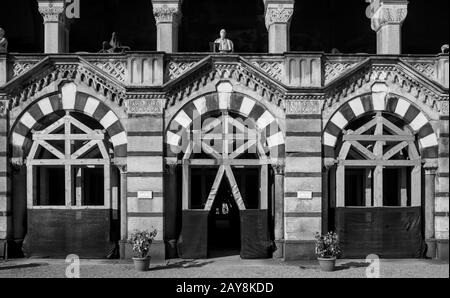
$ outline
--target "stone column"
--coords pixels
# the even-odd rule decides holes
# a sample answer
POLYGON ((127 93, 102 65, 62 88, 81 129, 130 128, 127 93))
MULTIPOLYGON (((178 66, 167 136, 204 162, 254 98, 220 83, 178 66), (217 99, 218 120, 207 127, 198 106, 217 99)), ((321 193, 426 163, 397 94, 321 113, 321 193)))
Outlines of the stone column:
POLYGON ((425 173, 425 204, 424 208, 425 220, 425 239, 427 246, 427 257, 432 258, 436 258, 436 250, 435 227, 435 183, 437 168, 437 160, 430 160, 425 163, 424 167, 425 173))
POLYGON ((365 0, 370 3, 370 4, 366 11, 367 17, 371 19, 371 28, 377 33, 377 54, 401 54, 401 26, 407 15, 407 9, 408 1, 404 0, 365 0))
POLYGON ((294 0, 265 0, 265 21, 268 32, 268 39, 269 44, 268 48, 270 53, 281 53, 288 52, 290 49, 289 30, 290 32, 290 21, 293 14, 294 8, 294 0))
POLYGON ((277 248, 273 255, 274 258, 282 258, 284 255, 284 181, 285 167, 284 163, 280 162, 272 165, 274 172, 274 180, 275 192, 274 203, 275 207, 274 230, 275 241, 277 248))
POLYGON ((178 50, 178 28, 181 17, 181 5, 179 0, 152 0, 153 6, 153 13, 155 18, 157 30, 157 51, 163 51, 168 53, 177 52, 178 50))
POLYGON ((178 160, 175 158, 166 158, 166 177, 164 209, 165 235, 164 239, 166 243, 166 258, 177 258, 177 240, 178 236, 177 229, 177 220, 178 198, 177 192, 178 188, 177 179, 177 175, 176 168, 177 170, 178 160))
POLYGON ((127 223, 128 219, 127 213, 128 211, 127 196, 127 165, 122 165, 118 167, 120 173, 120 246, 120 258, 125 260, 126 256, 126 247, 128 235, 128 227, 127 223))
POLYGON ((44 21, 44 53, 64 53, 66 50, 66 39, 65 16, 64 10, 65 10, 65 0, 38 0, 38 9, 43 17, 44 21))

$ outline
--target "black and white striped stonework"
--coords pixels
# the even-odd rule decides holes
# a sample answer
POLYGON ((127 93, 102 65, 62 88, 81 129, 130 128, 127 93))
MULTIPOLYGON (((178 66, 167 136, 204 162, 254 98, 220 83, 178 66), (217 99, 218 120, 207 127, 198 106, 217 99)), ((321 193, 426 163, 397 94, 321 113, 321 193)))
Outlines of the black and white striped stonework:
POLYGON ((355 98, 342 105, 338 111, 331 117, 325 128, 323 136, 324 152, 325 157, 334 157, 334 151, 338 138, 342 132, 350 122, 363 115, 370 112, 389 112, 404 120, 407 125, 417 134, 419 143, 422 150, 422 158, 438 158, 438 139, 428 119, 423 112, 406 100, 398 97, 390 97, 387 101, 383 98, 377 98, 376 94, 371 95, 367 95, 355 98))
MULTIPOLYGON (((198 98, 189 102, 172 118, 171 123, 166 134, 166 143, 168 147, 174 146, 180 150, 186 149, 187 144, 182 144, 182 139, 187 129, 191 127, 194 117, 198 117, 206 115, 216 111, 225 110, 235 113, 241 116, 243 120, 249 119, 261 133, 261 141, 268 150, 270 157, 274 159, 283 157, 285 150, 285 143, 283 134, 279 127, 275 117, 265 108, 255 100, 237 92, 225 93, 215 92, 198 98)), ((172 150, 168 148, 167 153, 173 155, 172 150)))
POLYGON ((40 122, 43 118, 58 111, 74 111, 86 114, 99 122, 107 132, 114 147, 114 157, 125 157, 127 153, 127 136, 125 131, 117 116, 111 109, 98 99, 81 92, 77 92, 75 84, 68 84, 63 86, 61 92, 41 99, 30 106, 20 117, 16 122, 15 126, 12 133, 13 155, 14 158, 21 158, 26 150, 31 144, 31 130, 37 130, 42 129, 40 122))

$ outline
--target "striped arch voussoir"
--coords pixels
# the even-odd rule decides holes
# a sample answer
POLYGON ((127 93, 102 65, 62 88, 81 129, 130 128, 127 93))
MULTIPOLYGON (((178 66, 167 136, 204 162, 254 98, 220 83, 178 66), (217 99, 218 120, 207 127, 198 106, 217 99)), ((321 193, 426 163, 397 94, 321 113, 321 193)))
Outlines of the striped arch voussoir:
POLYGON ((173 117, 166 135, 166 142, 167 146, 181 149, 182 137, 186 130, 191 127, 195 117, 207 114, 211 112, 222 110, 227 110, 235 112, 245 118, 252 119, 258 128, 262 131, 266 138, 266 144, 270 151, 270 157, 274 159, 282 158, 284 154, 284 150, 285 142, 283 134, 279 127, 275 118, 271 113, 255 100, 249 97, 239 93, 221 93, 219 92, 199 97, 193 100, 186 105, 173 117))
POLYGON ((63 86, 60 93, 43 98, 36 102, 26 110, 16 122, 11 138, 13 149, 13 159, 19 159, 24 158, 24 148, 31 144, 30 135, 31 130, 35 129, 41 119, 57 111, 65 110, 68 111, 77 111, 85 114, 97 120, 104 128, 107 132, 114 147, 114 157, 126 157, 127 135, 118 117, 109 107, 99 100, 84 93, 77 92, 75 84, 68 84, 63 86))
POLYGON ((389 97, 384 94, 378 94, 374 93, 367 95, 357 97, 343 104, 335 114, 330 119, 325 128, 323 135, 323 141, 325 157, 334 157, 334 150, 339 136, 348 124, 365 113, 381 111, 390 112, 403 119, 418 136, 420 146, 422 150, 422 158, 436 158, 438 155, 438 142, 437 137, 432 127, 424 113, 415 106, 403 98, 395 97, 389 97))

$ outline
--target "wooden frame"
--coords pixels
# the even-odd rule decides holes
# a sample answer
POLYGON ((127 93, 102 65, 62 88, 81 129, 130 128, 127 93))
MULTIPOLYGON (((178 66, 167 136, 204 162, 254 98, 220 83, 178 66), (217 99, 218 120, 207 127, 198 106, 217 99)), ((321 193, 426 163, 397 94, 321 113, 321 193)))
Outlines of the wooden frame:
MULTIPOLYGON (((401 168, 412 167, 411 178, 411 206, 421 206, 421 172, 422 162, 414 142, 416 138, 407 128, 401 129, 383 116, 381 112, 378 112, 373 119, 363 125, 355 131, 346 131, 342 139, 343 141, 338 157, 336 176, 336 207, 345 207, 345 170, 347 167, 358 168, 366 168, 366 173, 364 178, 365 196, 365 207, 383 207, 383 169, 387 167, 396 167, 401 168), (401 160, 391 159, 397 154, 407 147, 409 159, 401 160), (348 159, 352 149, 364 158, 362 159, 348 159), (374 142, 372 151, 360 142, 374 142), (373 198, 372 191, 368 188, 370 176, 373 180, 373 198), (384 148, 388 143, 394 145, 384 153, 384 148), (373 135, 363 134, 375 127, 373 135), (384 129, 392 134, 384 134, 384 129)), ((402 189, 401 198, 401 206, 405 207, 407 204, 406 192, 402 189)), ((401 182, 404 187, 406 177, 401 176, 401 182)), ((406 170, 401 172, 405 174, 406 170)))
POLYGON ((110 192, 111 188, 111 170, 109 154, 104 143, 105 136, 102 131, 91 129, 70 115, 67 111, 66 115, 43 130, 33 132, 33 143, 26 161, 27 169, 27 208, 32 209, 106 209, 111 208, 111 196, 110 192), (35 206, 36 187, 35 168, 42 166, 63 166, 65 170, 65 206, 35 206), (72 191, 75 184, 75 178, 72 172, 75 166, 79 167, 98 166, 102 166, 104 170, 104 202, 102 206, 82 206, 81 191, 72 191), (52 154, 57 159, 40 159, 36 156, 40 150, 45 150, 52 154), (98 148, 101 158, 83 158, 84 155, 90 152, 93 148, 98 148), (51 141, 64 141, 64 150, 62 151, 53 146, 51 141), (74 141, 88 141, 74 152, 73 146, 74 141), (84 133, 76 134, 71 134, 72 125, 84 133), (59 134, 53 133, 57 130, 64 125, 64 134, 59 134), (75 198, 72 197, 75 192, 75 198))
POLYGON ((232 166, 239 166, 260 167, 260 209, 268 209, 268 193, 267 189, 268 181, 268 164, 274 162, 267 157, 262 145, 258 130, 247 127, 230 116, 226 110, 221 110, 222 115, 214 121, 204 126, 202 130, 187 130, 188 134, 197 139, 194 141, 192 137, 190 142, 186 148, 182 161, 178 161, 182 164, 183 178, 182 206, 184 210, 190 209, 191 205, 190 200, 190 167, 218 166, 218 170, 212 187, 208 195, 204 208, 204 210, 210 210, 217 195, 217 192, 224 177, 230 185, 235 202, 240 210, 245 210, 245 204, 233 173, 232 166), (191 158, 195 142, 200 143, 201 148, 211 159, 199 159, 191 158), (251 148, 254 148, 260 159, 239 159, 240 156, 251 148), (207 142, 211 140, 221 140, 222 144, 221 151, 211 147, 207 142), (234 151, 230 152, 229 147, 234 141, 239 141, 237 147, 234 151), (210 132, 222 124, 221 132, 210 132), (235 128, 237 133, 230 133, 230 128, 235 128))

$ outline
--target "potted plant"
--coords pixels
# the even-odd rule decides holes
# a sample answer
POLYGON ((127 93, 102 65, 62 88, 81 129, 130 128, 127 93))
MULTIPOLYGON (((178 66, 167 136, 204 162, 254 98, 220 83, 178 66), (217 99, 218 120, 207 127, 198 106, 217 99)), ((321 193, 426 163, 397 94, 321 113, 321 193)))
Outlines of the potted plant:
POLYGON ((149 255, 150 248, 153 241, 157 234, 157 230, 153 228, 149 231, 148 230, 140 231, 136 231, 131 234, 128 242, 132 245, 132 249, 134 254, 133 260, 134 264, 136 270, 141 271, 145 271, 149 270, 149 267, 151 258, 149 255))
POLYGON ((340 256, 342 252, 339 241, 338 235, 334 232, 330 232, 325 235, 321 235, 320 233, 316 233, 315 238, 315 252, 318 257, 319 264, 322 271, 334 271, 335 267, 336 258, 340 256))

